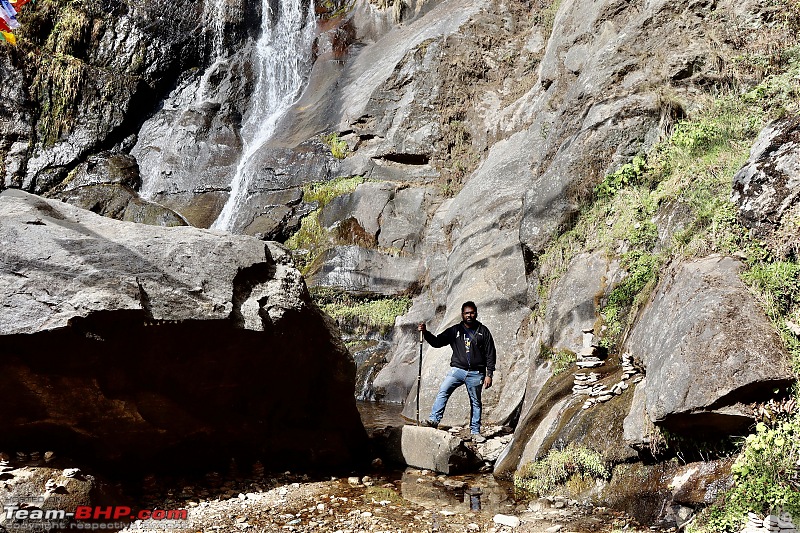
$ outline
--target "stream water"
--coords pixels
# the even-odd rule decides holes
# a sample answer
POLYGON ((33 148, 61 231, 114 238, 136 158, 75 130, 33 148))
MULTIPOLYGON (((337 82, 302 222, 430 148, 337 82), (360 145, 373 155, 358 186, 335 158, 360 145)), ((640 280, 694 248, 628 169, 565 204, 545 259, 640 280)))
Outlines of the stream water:
POLYGON ((261 32, 253 50, 253 63, 255 70, 255 86, 241 131, 243 150, 230 186, 230 195, 220 214, 211 227, 215 229, 230 231, 234 229, 236 214, 241 204, 246 200, 253 173, 250 163, 254 155, 273 134, 278 121, 298 98, 306 83, 312 63, 311 47, 314 34, 314 23, 313 2, 309 3, 302 0, 282 0, 278 2, 262 0, 262 13, 261 32))
MULTIPOLYGON (((442 510, 460 513, 468 511, 483 511, 491 513, 508 513, 525 500, 526 496, 516 494, 510 482, 496 479, 490 474, 477 472, 468 474, 446 476, 449 486, 444 485, 445 476, 441 476, 432 482, 419 482, 435 474, 410 467, 389 472, 387 476, 395 479, 394 483, 403 498, 429 509, 442 510)), ((401 415, 403 404, 358 401, 357 405, 363 423, 368 432, 389 426, 398 427, 410 422, 401 415)))

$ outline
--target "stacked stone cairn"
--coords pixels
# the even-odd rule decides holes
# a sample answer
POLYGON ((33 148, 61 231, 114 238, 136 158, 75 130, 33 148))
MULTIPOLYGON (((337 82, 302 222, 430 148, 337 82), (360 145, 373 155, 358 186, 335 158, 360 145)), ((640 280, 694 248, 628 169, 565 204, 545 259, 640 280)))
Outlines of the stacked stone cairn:
POLYGON ((762 519, 759 515, 752 513, 748 513, 748 521, 741 533, 798 533, 798 529, 793 522, 789 513, 783 512, 776 514, 771 514, 762 519))
MULTIPOLYGON (((642 369, 636 364, 633 356, 627 353, 622 355, 622 369, 623 373, 621 381, 608 388, 605 384, 599 383, 601 375, 595 372, 585 373, 575 373, 574 378, 573 395, 578 396, 590 396, 583 404, 582 409, 588 409, 596 404, 605 402, 617 395, 621 395, 629 386, 628 381, 632 379, 632 383, 637 383, 643 379, 642 369)), ((577 357, 576 365, 581 368, 595 368, 603 365, 604 361, 597 355, 599 346, 595 341, 593 329, 583 329, 583 347, 577 357)))
POLYGON ((582 369, 602 366, 605 362, 597 355, 599 346, 595 340, 593 329, 583 329, 583 338, 582 347, 577 356, 576 361, 576 365, 582 369))

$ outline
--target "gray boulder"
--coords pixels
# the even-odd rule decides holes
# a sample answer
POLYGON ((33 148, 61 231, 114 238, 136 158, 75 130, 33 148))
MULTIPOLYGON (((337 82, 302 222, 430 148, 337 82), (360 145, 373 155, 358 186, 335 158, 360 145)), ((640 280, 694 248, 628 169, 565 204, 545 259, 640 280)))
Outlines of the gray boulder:
POLYGON ((610 290, 621 273, 618 262, 609 260, 607 252, 600 251, 580 254, 571 261, 565 273, 558 282, 549 296, 542 327, 542 342, 554 351, 566 349, 578 354, 583 346, 583 331, 593 329, 599 315, 597 304, 599 297, 610 290))
POLYGON ((746 429, 752 422, 752 414, 746 404, 767 399, 775 389, 788 387, 794 380, 780 338, 752 295, 738 276, 743 264, 733 258, 717 256, 675 265, 664 277, 634 326, 626 343, 626 350, 643 361, 647 372, 646 410, 652 423, 674 432, 693 431, 695 436, 730 434, 746 429))
POLYGON ((0 347, 0 400, 2 404, 0 448, 22 450, 37 449, 44 438, 63 456, 130 469, 186 466, 194 461, 226 461, 237 455, 258 456, 263 463, 274 465, 335 466, 360 460, 366 439, 353 399, 354 365, 330 321, 311 303, 306 287, 285 249, 273 243, 190 228, 162 228, 115 221, 74 207, 8 189, 0 195, 0 347))
POLYGON ((477 456, 463 444, 461 439, 447 432, 432 428, 405 425, 400 428, 394 428, 393 432, 388 441, 387 457, 396 462, 419 468, 437 471, 446 474, 453 474, 473 466, 479 462, 477 456))
POLYGON ((800 252, 800 246, 796 238, 796 225, 793 221, 800 213, 800 117, 794 116, 776 121, 765 128, 751 149, 750 158, 734 177, 733 182, 732 200, 739 206, 739 219, 759 237, 766 240, 776 248, 781 255, 800 252))
POLYGON ((637 384, 634 391, 630 409, 623 423, 623 436, 626 443, 635 449, 642 450, 651 444, 653 435, 655 428, 652 421, 648 418, 646 407, 646 396, 647 378, 645 378, 637 384))

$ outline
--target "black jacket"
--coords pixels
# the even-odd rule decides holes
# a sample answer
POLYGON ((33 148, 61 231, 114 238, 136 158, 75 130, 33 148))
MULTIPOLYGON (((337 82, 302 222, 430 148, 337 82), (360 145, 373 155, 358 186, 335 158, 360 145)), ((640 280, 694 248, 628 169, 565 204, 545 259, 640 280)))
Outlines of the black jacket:
POLYGON ((440 334, 435 336, 427 330, 423 333, 425 339, 434 349, 450 345, 453 351, 450 366, 466 370, 479 370, 492 376, 495 369, 496 353, 494 342, 490 332, 482 323, 476 321, 476 328, 469 330, 462 322, 450 327, 440 334), (469 344, 469 350, 467 350, 467 340, 469 344))

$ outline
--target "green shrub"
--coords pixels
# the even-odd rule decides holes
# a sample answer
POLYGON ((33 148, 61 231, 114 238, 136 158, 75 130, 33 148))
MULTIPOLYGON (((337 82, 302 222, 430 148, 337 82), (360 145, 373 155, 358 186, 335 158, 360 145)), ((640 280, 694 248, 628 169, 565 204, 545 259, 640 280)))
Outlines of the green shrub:
POLYGON ((710 510, 707 517, 695 530, 707 532, 738 531, 744 526, 748 511, 763 515, 781 510, 788 512, 796 519, 800 517, 800 453, 800 417, 796 412, 788 419, 779 419, 771 424, 761 422, 756 425, 755 432, 746 437, 743 448, 732 469, 735 485, 710 510))
POLYGON ((291 250, 296 252, 293 256, 295 264, 305 275, 316 258, 329 248, 330 232, 323 228, 319 222, 319 216, 320 210, 336 197, 353 192, 365 179, 361 176, 339 177, 326 182, 311 183, 305 186, 303 200, 308 203, 317 202, 318 208, 302 219, 300 227, 284 244, 291 250))
POLYGON ((334 132, 322 136, 322 142, 329 147, 332 156, 338 159, 344 159, 349 153, 349 148, 346 142, 339 137, 338 133, 334 132))
POLYGON ((599 453, 571 442, 564 450, 551 449, 543 459, 524 464, 514 475, 514 485, 519 488, 538 495, 545 495, 562 486, 575 476, 583 478, 606 479, 610 478, 610 470, 599 453))
POLYGON ((608 198, 612 197, 621 189, 638 183, 647 169, 646 161, 643 156, 635 156, 631 163, 626 163, 616 171, 606 176, 602 182, 595 187, 595 194, 600 197, 604 197, 608 198))

